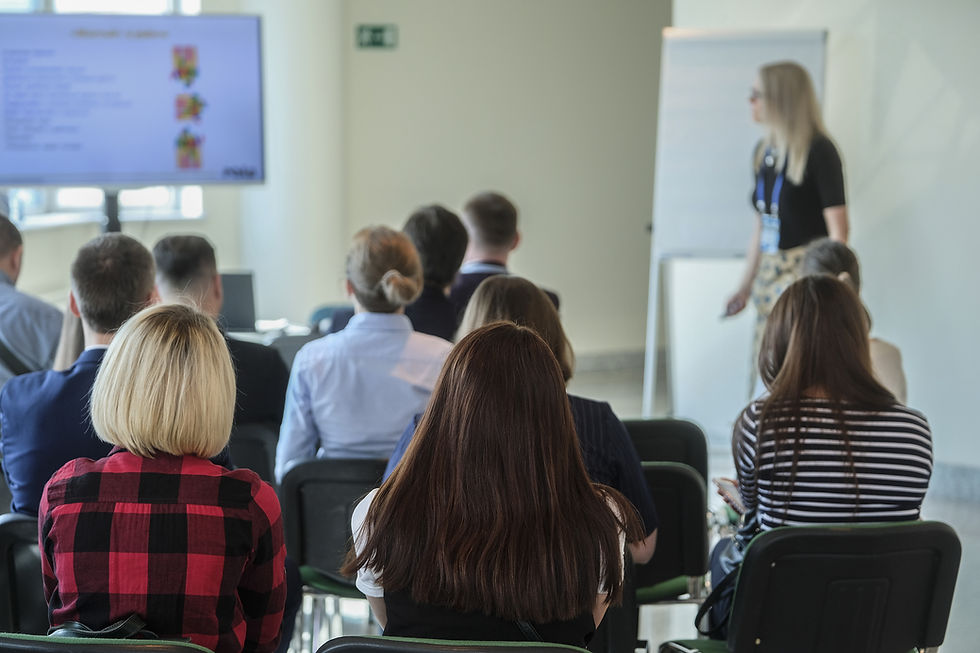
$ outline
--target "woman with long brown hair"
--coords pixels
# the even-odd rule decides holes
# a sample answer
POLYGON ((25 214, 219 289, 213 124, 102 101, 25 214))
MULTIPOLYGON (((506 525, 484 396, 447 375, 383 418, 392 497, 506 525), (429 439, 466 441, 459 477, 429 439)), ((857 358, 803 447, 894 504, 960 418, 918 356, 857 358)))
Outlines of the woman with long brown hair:
POLYGON ((618 491, 590 482, 582 460, 559 365, 547 344, 530 329, 502 322, 480 328, 463 338, 447 358, 428 408, 402 461, 386 482, 357 505, 352 520, 356 551, 343 571, 357 574, 357 587, 366 595, 386 635, 464 639, 507 640, 535 639, 584 646, 610 604, 619 600, 622 593, 624 538, 637 539, 639 527, 634 508, 618 491))
MULTIPOLYGON (((641 541, 628 543, 633 562, 640 564, 648 563, 655 551, 659 519, 636 450, 624 425, 607 403, 569 394, 568 399, 577 436, 585 465, 591 479, 620 491, 636 507, 642 522, 644 537, 641 541)), ((527 279, 509 275, 494 275, 481 283, 467 304, 457 335, 461 337, 478 328, 497 321, 508 321, 534 330, 547 344, 558 362, 566 385, 573 376, 575 360, 573 351, 553 302, 545 292, 527 279)), ((386 478, 402 458, 421 418, 419 413, 402 435, 388 462, 386 478)))
MULTIPOLYGON (((712 580, 715 585, 739 565, 743 548, 757 532, 783 526, 917 520, 932 472, 931 431, 924 415, 903 405, 875 378, 871 366, 867 313, 851 286, 831 276, 806 276, 790 286, 777 301, 767 323, 759 359, 759 373, 770 394, 751 403, 742 412, 735 425, 732 444, 739 491, 745 510, 744 525, 734 539, 722 541, 712 554, 712 580)), ((715 606, 712 619, 719 624, 727 612, 715 606)))

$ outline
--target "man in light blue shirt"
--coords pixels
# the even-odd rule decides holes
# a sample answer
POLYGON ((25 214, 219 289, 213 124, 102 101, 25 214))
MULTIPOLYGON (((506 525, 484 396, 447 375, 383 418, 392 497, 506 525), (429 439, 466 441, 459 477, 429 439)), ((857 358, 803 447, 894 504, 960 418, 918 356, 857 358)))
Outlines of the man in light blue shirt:
POLYGON ((63 316, 59 310, 36 298, 16 290, 15 286, 20 274, 23 258, 23 241, 19 231, 8 218, 0 215, 0 387, 14 375, 51 368, 60 335, 63 316))

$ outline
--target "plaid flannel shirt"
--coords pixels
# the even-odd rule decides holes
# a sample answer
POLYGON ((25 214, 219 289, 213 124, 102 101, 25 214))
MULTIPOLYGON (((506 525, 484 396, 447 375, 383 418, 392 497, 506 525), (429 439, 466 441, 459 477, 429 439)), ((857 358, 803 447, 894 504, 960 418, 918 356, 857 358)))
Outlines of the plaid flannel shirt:
POLYGON ((148 628, 164 638, 186 638, 217 653, 272 652, 278 643, 286 590, 284 565, 285 553, 280 507, 273 489, 248 470, 230 471, 198 457, 158 454, 155 459, 143 458, 118 448, 98 461, 82 458, 67 463, 46 484, 40 506, 39 530, 44 586, 52 626, 74 619, 98 630, 135 612, 145 620, 148 628))

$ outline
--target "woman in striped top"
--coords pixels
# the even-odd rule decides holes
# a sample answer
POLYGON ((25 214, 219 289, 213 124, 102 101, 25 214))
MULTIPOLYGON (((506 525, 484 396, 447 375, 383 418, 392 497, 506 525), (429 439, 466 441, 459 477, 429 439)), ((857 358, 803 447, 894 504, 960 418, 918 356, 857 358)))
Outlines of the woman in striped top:
MULTIPOLYGON (((745 508, 744 525, 733 541, 721 541, 711 556, 712 579, 714 584, 740 564, 742 548, 758 532, 781 526, 916 520, 933 470, 930 426, 922 414, 901 404, 875 378, 871 369, 868 316, 853 288, 833 277, 816 275, 799 279, 782 294, 767 322, 759 358, 759 372, 770 394, 747 405, 736 422, 733 435, 733 452, 741 498, 745 508)), ((727 612, 720 601, 713 609, 712 622, 716 626, 727 612)))
POLYGON ((751 404, 740 415, 733 437, 733 451, 743 502, 760 530, 786 525, 917 520, 932 471, 931 433, 924 415, 903 405, 873 377, 870 360, 867 315, 855 292, 847 284, 828 276, 811 276, 794 283, 780 298, 765 329, 759 367, 770 395, 751 404))

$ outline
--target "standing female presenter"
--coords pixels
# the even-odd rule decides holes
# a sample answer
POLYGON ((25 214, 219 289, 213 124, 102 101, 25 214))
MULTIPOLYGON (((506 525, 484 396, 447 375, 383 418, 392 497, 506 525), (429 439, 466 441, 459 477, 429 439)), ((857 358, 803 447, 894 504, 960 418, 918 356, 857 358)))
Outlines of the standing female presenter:
POLYGON ((848 235, 848 221, 841 159, 823 124, 819 107, 810 77, 803 67, 793 62, 776 62, 762 67, 750 96, 753 120, 766 127, 767 133, 757 146, 754 155, 755 186, 751 200, 757 212, 755 227, 747 252, 747 267, 739 288, 727 302, 725 316, 735 315, 743 309, 751 295, 758 312, 754 350, 757 355, 766 319, 782 291, 797 279, 806 244, 817 238, 826 236, 845 243, 848 235))

